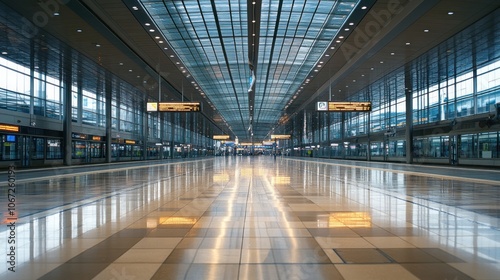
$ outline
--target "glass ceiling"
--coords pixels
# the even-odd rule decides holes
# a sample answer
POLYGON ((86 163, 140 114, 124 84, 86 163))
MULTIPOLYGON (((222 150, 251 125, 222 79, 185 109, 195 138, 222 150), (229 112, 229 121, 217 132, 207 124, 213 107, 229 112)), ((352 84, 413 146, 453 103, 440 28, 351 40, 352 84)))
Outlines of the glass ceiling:
POLYGON ((140 0, 145 10, 204 93, 230 126, 234 134, 241 139, 250 139, 249 131, 252 131, 256 140, 263 140, 279 120, 286 105, 312 72, 340 29, 359 2, 355 0, 336 1, 332 0, 263 0, 257 17, 260 31, 255 37, 248 29, 253 20, 248 18, 248 7, 252 5, 252 1, 242 0, 215 0, 210 1, 194 0, 140 0), (251 105, 248 96, 252 73, 249 66, 249 36, 251 41, 258 42, 257 65, 254 65, 255 77, 255 101, 251 105))

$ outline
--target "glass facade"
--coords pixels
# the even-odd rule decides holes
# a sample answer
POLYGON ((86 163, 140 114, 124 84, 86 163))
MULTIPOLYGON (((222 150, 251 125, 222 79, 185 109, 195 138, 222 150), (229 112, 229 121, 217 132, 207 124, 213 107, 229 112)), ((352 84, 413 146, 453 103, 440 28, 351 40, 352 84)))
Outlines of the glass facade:
MULTIPOLYGON (((88 57, 69 48, 62 42, 52 36, 41 31, 35 36, 30 37, 23 34, 22 27, 17 24, 18 16, 3 5, 0 11, 0 23, 5 36, 0 36, 0 42, 3 47, 0 57, 0 113, 4 117, 1 122, 17 121, 9 124, 20 128, 12 133, 0 130, 1 143, 0 164, 16 161, 23 166, 34 165, 37 161, 41 165, 48 161, 64 162, 65 145, 70 146, 72 163, 81 163, 104 162, 106 158, 106 140, 111 141, 111 160, 142 160, 150 158, 144 151, 149 150, 152 158, 158 159, 170 157, 170 145, 205 151, 210 150, 213 145, 211 134, 216 128, 201 115, 176 114, 172 123, 169 115, 161 116, 157 113, 145 113, 145 102, 155 100, 149 96, 147 88, 138 88, 110 72, 88 57), (66 111, 70 117, 70 139, 65 138, 66 111), (108 102, 111 108, 109 125, 107 124, 106 109, 108 102), (111 127, 111 134, 106 128, 111 127)), ((176 92, 166 92, 174 97, 176 92)), ((192 156, 190 152, 183 156, 192 156)))
POLYGON ((458 159, 494 159, 500 156, 498 151, 500 144, 498 140, 499 120, 497 112, 500 100, 500 10, 497 10, 405 65, 384 76, 367 87, 350 96, 349 101, 372 101, 372 111, 367 113, 323 113, 318 117, 314 111, 297 114, 283 131, 292 134, 294 138, 290 143, 289 149, 294 150, 296 155, 305 155, 299 151, 307 150, 306 146, 318 150, 317 156, 336 158, 356 158, 361 157, 365 159, 405 161, 406 157, 413 156, 414 163, 431 159, 455 162, 454 153, 458 159), (411 126, 412 138, 407 135, 407 118, 412 120, 411 126), (330 147, 330 153, 319 152, 317 145, 330 147), (412 140, 411 155, 407 155, 408 140, 412 140), (407 112, 407 101, 411 101, 412 112, 407 112))

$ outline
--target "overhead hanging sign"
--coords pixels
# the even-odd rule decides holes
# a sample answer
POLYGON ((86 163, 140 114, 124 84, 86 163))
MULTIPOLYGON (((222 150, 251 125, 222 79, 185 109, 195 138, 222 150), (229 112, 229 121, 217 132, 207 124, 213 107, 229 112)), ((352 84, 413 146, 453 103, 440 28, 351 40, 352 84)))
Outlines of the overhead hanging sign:
POLYGON ((238 145, 243 146, 251 146, 255 144, 248 142, 247 142, 243 142, 238 145))
POLYGON ((330 102, 325 101, 323 102, 317 102, 316 109, 317 111, 334 112, 364 112, 371 111, 371 103, 370 101, 362 102, 334 102, 330 101, 330 102))
POLYGON ((274 140, 278 140, 285 139, 283 140, 290 139, 291 139, 291 135, 271 135, 271 139, 274 140))
POLYGON ((200 102, 148 102, 147 105, 147 111, 150 112, 199 112, 201 109, 200 102))
POLYGON ((213 140, 226 140, 230 139, 230 136, 228 135, 213 135, 213 140))

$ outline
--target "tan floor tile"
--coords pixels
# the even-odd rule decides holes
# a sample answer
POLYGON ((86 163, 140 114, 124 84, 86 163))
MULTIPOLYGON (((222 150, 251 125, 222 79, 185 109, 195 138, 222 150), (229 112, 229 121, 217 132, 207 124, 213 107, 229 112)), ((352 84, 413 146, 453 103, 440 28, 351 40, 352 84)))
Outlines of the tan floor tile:
POLYGON ((271 243, 271 239, 266 237, 259 238, 255 238, 253 237, 251 238, 245 238, 243 241, 243 249, 270 249, 272 248, 271 243))
POLYGON ((336 264, 335 266, 338 270, 345 280, 410 280, 418 280, 419 278, 409 272, 400 265, 398 264, 370 265, 365 264, 361 265, 349 264, 336 264))
POLYGON ((475 279, 498 279, 500 274, 500 263, 449 263, 449 265, 466 274, 470 276, 475 279))
POLYGON ((179 242, 183 239, 179 237, 147 237, 142 239, 132 247, 135 249, 145 249, 149 248, 153 249, 166 248, 175 248, 179 243, 179 242))
POLYGON ((92 279, 95 280, 124 279, 150 279, 156 272, 159 268, 161 264, 159 263, 155 264, 145 263, 138 264, 126 263, 121 264, 119 263, 113 263, 95 277, 92 279))
POLYGON ((464 273, 457 269, 445 263, 404 263, 406 264, 401 264, 404 268, 412 273, 421 279, 457 279, 472 280, 473 278, 464 273))
POLYGON ((391 260, 387 257, 379 250, 371 248, 340 248, 332 250, 346 263, 349 264, 378 264, 391 263, 391 260))
POLYGON ((315 237, 316 240, 321 247, 322 248, 374 248, 373 244, 372 244, 368 242, 363 238, 348 238, 323 237, 315 237))
POLYGON ((408 242, 398 237, 364 237, 364 239, 378 248, 414 248, 415 246, 408 242))
POLYGON ((117 259, 114 263, 163 263, 168 256, 174 249, 153 249, 149 248, 147 249, 131 249, 126 252, 117 259))
POLYGON ((243 249, 242 252, 242 256, 241 263, 244 264, 271 264, 275 263, 275 260, 274 255, 271 249, 243 249))
POLYGON ((327 255, 331 262, 335 264, 340 263, 344 263, 344 261, 337 255, 333 249, 323 249, 324 253, 327 255))
POLYGON ((240 263, 240 257, 241 249, 199 249, 196 253, 193 263, 229 264, 234 263, 240 263))

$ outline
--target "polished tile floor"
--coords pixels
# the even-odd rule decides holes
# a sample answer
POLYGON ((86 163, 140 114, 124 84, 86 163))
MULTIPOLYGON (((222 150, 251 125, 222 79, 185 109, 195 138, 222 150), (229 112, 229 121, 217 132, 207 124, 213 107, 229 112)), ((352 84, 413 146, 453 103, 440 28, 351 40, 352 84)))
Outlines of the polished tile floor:
MULTIPOLYGON (((23 171, 16 172, 15 232, 8 228, 8 202, 5 197, 0 205, 4 217, 0 231, 1 279, 283 279, 500 279, 500 171, 490 170, 293 158, 276 158, 262 156, 202 158, 198 160, 119 164, 23 171), (11 262, 10 242, 15 239, 15 263, 11 262)), ((7 171, 0 186, 7 189, 7 171)))

